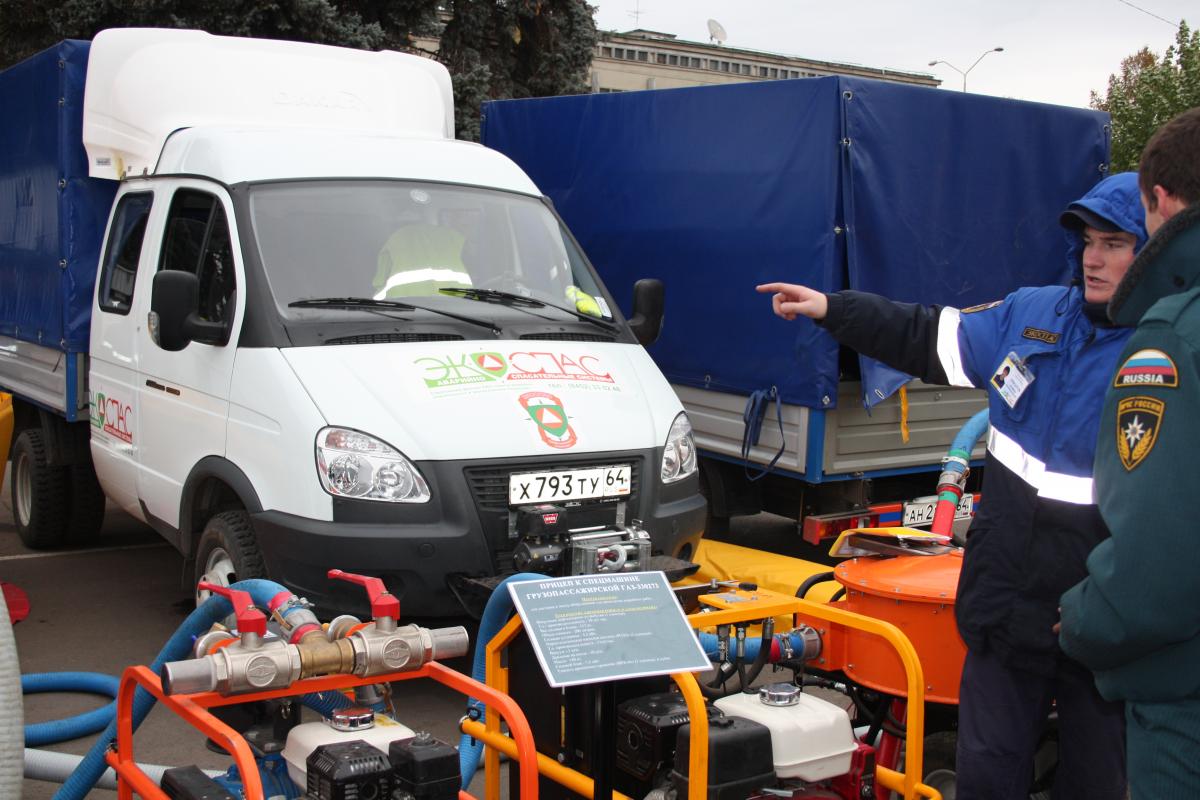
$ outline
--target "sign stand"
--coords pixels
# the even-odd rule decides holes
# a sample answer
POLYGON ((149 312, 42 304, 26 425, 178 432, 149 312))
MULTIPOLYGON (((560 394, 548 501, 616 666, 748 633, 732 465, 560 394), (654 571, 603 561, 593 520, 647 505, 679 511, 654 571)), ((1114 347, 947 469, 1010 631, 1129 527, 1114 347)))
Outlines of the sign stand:
POLYGON ((526 634, 549 685, 555 688, 578 686, 584 690, 583 707, 590 712, 593 735, 590 744, 590 772, 593 777, 593 798, 611 798, 614 784, 617 680, 708 670, 711 665, 662 571, 586 575, 508 583, 509 589, 526 634))

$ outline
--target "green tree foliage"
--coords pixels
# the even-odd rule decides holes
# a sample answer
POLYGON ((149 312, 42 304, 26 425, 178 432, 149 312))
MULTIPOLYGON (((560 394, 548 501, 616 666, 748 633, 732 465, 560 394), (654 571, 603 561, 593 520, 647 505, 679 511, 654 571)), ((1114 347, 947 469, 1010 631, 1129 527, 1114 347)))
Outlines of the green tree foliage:
POLYGON ((142 26, 203 29, 216 34, 305 41, 369 49, 408 47, 413 36, 434 30, 438 0, 64 0, 55 3, 44 0, 0 0, 0 67, 7 66, 66 38, 88 39, 104 28, 142 26))
POLYGON ((215 34, 305 41, 368 49, 410 49, 416 36, 437 37, 439 11, 450 14, 441 36, 439 57, 451 72, 455 89, 456 123, 459 136, 478 141, 480 129, 479 108, 486 99, 583 93, 597 37, 592 8, 580 0, 303 0, 0 0, 0 69, 67 38, 90 39, 101 29, 116 27, 200 28, 215 34))
POLYGON ((1146 47, 1124 59, 1119 73, 1110 76, 1106 95, 1102 97, 1094 91, 1091 96, 1091 107, 1111 113, 1112 121, 1112 152, 1111 167, 1113 171, 1136 170, 1145 144, 1156 129, 1180 112, 1200 105, 1200 31, 1191 31, 1185 22, 1180 22, 1174 43, 1160 59, 1146 47))
POLYGON ((453 78, 456 100, 456 128, 460 138, 478 140, 480 132, 479 106, 486 99, 517 98, 581 93, 587 90, 586 80, 597 38, 592 9, 582 0, 450 0, 443 5, 451 15, 441 36, 439 57, 448 67, 453 78))

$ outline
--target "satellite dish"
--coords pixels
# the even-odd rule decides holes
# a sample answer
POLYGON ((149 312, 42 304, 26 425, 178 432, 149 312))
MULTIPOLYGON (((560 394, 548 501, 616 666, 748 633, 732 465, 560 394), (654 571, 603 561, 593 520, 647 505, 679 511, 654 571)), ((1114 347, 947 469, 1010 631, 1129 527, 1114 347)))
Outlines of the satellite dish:
POLYGON ((713 19, 708 19, 707 24, 708 30, 710 34, 710 41, 714 41, 719 45, 723 44, 728 37, 727 33, 723 26, 717 21, 713 19))

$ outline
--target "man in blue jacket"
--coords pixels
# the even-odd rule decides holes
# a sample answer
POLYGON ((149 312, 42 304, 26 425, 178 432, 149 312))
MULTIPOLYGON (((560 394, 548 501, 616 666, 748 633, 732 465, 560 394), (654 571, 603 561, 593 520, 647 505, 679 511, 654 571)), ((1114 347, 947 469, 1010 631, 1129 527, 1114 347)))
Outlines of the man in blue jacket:
POLYGON ((971 523, 956 601, 956 619, 968 651, 960 691, 956 793, 959 800, 1027 800, 1033 773, 1033 756, 1053 701, 1058 709, 1060 747, 1054 797, 1123 800, 1125 793, 1123 712, 1119 704, 1108 703, 1097 694, 1091 674, 1061 653, 1053 630, 1060 593, 1083 577, 1087 553, 1108 535, 1092 498, 1092 466, 1104 389, 1130 331, 1111 325, 1104 308, 1146 237, 1136 175, 1126 173, 1106 178, 1064 212, 1061 221, 1072 233, 1068 257, 1083 286, 1022 288, 1000 301, 966 309, 896 303, 875 295, 851 291, 826 294, 802 286, 776 283, 756 287, 773 295, 774 313, 788 320, 800 315, 814 319, 841 343, 930 383, 987 389, 990 421, 982 506, 971 523))
POLYGON ((1189 497, 1197 486, 1197 456, 1200 451, 1200 107, 1170 120, 1151 138, 1142 156, 1140 183, 1153 236, 1130 269, 1109 304, 1109 315, 1119 324, 1137 326, 1108 382, 1108 395, 1102 412, 1095 470, 1097 502, 1113 537, 1098 545, 1087 561, 1088 578, 1062 596, 1061 645, 1068 654, 1093 670, 1102 696, 1126 702, 1129 776, 1133 800, 1191 800, 1200 796, 1200 603, 1196 590, 1200 566, 1200 545, 1189 497))

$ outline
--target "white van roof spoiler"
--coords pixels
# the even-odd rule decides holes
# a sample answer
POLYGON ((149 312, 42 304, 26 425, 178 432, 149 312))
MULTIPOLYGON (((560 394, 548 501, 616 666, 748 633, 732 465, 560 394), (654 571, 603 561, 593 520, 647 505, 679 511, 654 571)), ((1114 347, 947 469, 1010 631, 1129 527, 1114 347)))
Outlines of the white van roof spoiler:
POLYGON ((115 179, 153 173, 167 136, 181 128, 240 125, 277 128, 336 129, 423 138, 454 138, 454 111, 450 75, 444 66, 432 59, 390 51, 370 52, 331 46, 272 40, 222 37, 195 30, 129 28, 100 31, 92 42, 85 85, 83 135, 91 177, 115 179))

